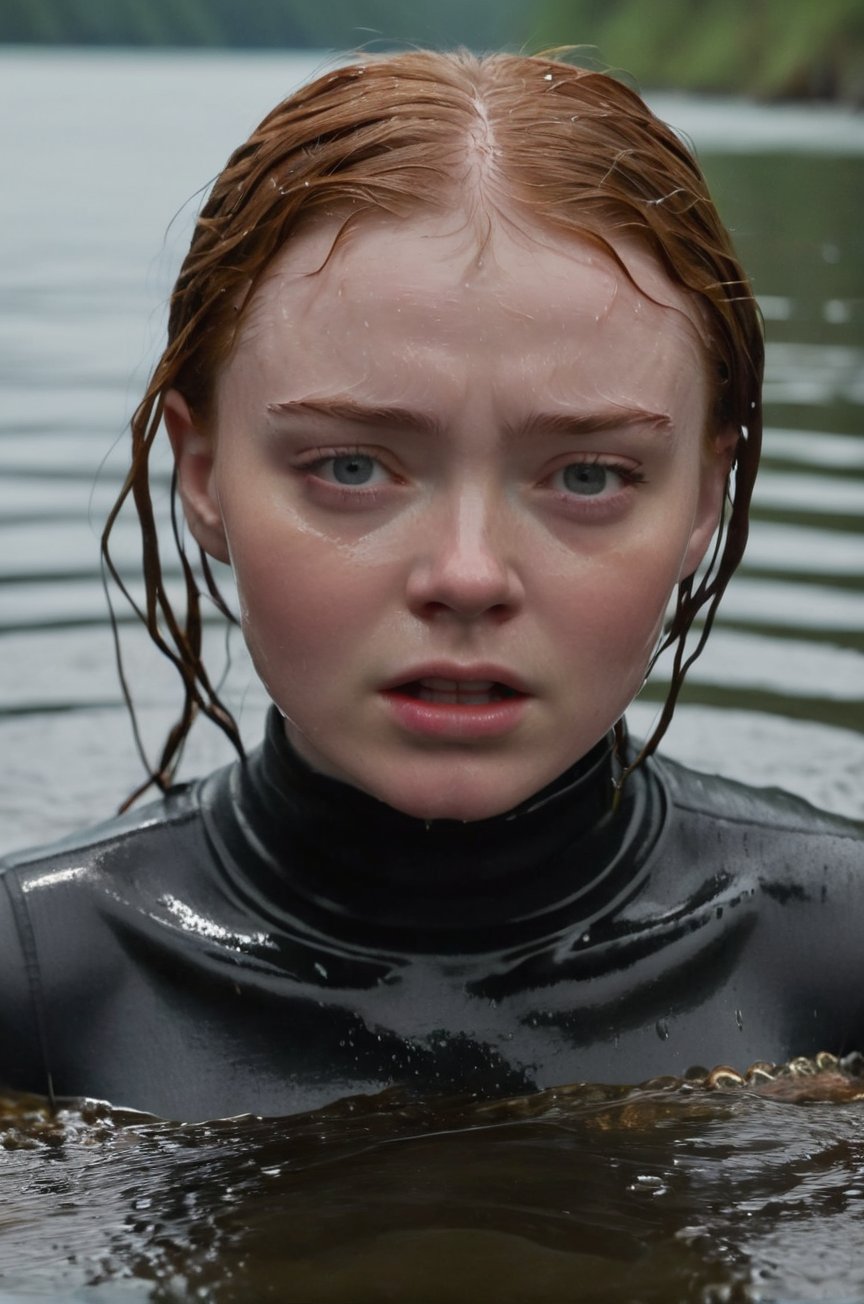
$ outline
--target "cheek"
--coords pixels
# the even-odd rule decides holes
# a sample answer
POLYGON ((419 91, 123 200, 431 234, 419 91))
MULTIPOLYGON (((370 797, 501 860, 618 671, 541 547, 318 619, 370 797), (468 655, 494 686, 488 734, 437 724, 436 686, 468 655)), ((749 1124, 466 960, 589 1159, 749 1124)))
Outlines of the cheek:
POLYGON ((559 612, 557 622, 562 642, 572 648, 575 660, 582 653, 601 674, 605 671, 618 681, 639 682, 661 631, 669 599, 677 580, 680 561, 677 549, 658 547, 655 541, 646 540, 643 545, 592 558, 590 565, 577 567, 567 586, 556 584, 547 591, 547 610, 558 600, 559 612), (569 592, 569 602, 560 603, 561 592, 569 592))
POLYGON ((298 674, 308 678, 341 662, 349 649, 381 615, 381 607, 394 582, 385 566, 358 566, 357 558, 346 554, 346 550, 307 531, 261 528, 237 531, 228 526, 232 564, 237 585, 244 636, 262 677, 272 682, 274 675, 298 674), (351 631, 350 644, 345 632, 351 631))

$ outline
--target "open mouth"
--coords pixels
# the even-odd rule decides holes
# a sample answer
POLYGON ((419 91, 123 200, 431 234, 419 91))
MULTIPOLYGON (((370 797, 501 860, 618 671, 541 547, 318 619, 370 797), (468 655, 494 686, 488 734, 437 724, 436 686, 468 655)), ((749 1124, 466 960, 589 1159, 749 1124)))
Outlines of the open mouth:
POLYGON ((447 705, 480 706, 525 696, 517 690, 501 682, 489 680, 459 680, 439 678, 424 678, 399 685, 392 691, 415 700, 434 704, 447 705))

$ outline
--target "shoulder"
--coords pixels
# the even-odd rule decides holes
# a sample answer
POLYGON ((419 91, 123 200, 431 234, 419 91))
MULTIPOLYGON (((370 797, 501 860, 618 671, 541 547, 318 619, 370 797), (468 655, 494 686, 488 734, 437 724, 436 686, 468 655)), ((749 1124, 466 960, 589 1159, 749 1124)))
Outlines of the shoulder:
POLYGON ((0 859, 0 983, 5 997, 0 1005, 0 1082, 26 1090, 42 1090, 49 1071, 45 1037, 50 1026, 56 1045, 64 1045, 63 1028, 84 1030, 95 1009, 128 981, 126 938, 137 921, 149 919, 168 885, 199 873, 206 860, 196 785, 174 789, 158 801, 50 844, 13 853, 0 859))
POLYGON ((818 809, 806 801, 776 788, 759 788, 694 770, 666 759, 652 758, 646 765, 664 798, 663 829, 650 855, 644 887, 628 911, 643 929, 685 928, 694 945, 712 938, 726 950, 730 961, 766 966, 775 976, 783 972, 790 981, 803 955, 809 955, 824 987, 833 972, 839 982, 861 985, 860 919, 864 904, 864 829, 860 823, 818 809))
POLYGON ((52 843, 0 857, 0 983, 5 994, 0 1013, 0 1077, 16 1080, 19 1064, 6 1065, 2 1047, 30 1045, 33 1026, 30 1013, 42 1007, 51 994, 76 993, 101 982, 109 986, 117 977, 110 938, 125 920, 149 913, 167 883, 198 872, 205 856, 196 785, 180 787, 138 810, 111 819, 52 843), (96 978, 83 979, 82 974, 92 972, 96 978))
POLYGON ((72 871, 77 867, 124 859, 124 853, 132 853, 138 846, 142 849, 176 833, 185 825, 196 822, 199 817, 197 785, 181 785, 169 791, 165 796, 140 808, 106 820, 47 844, 15 851, 0 857, 0 877, 27 883, 47 873, 60 874, 65 867, 72 871))
POLYGON ((821 810, 803 799, 775 787, 754 787, 719 776, 700 772, 664 758, 656 758, 650 763, 668 797, 671 825, 680 829, 682 836, 701 840, 705 847, 736 848, 747 853, 764 866, 772 864, 830 867, 844 865, 864 871, 864 823, 821 810))
POLYGON ((748 823, 814 835, 826 834, 860 840, 864 837, 864 823, 822 810, 803 799, 775 786, 755 787, 713 774, 702 772, 665 758, 655 758, 652 764, 659 774, 675 806, 724 821, 748 823))
POLYGON ((56 946, 56 933, 63 930, 64 919, 82 929, 88 922, 138 910, 146 910, 168 883, 182 885, 187 878, 200 876, 210 860, 201 815, 200 782, 176 787, 156 801, 47 844, 18 851, 0 858, 0 911, 7 929, 15 923, 19 931, 35 929, 37 939, 48 929, 56 946))

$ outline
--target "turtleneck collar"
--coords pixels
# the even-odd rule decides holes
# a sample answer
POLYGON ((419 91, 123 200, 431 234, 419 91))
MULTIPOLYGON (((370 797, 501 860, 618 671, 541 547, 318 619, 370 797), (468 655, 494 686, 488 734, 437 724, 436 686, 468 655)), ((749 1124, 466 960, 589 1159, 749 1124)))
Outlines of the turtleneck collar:
POLYGON ((658 802, 646 802, 646 777, 640 769, 628 780, 622 800, 613 813, 615 763, 611 735, 544 789, 501 816, 468 823, 446 820, 424 821, 404 814, 350 785, 315 772, 296 754, 285 736, 282 718, 274 707, 269 714, 264 744, 247 758, 205 781, 200 794, 210 838, 234 886, 271 918, 287 916, 344 941, 409 950, 469 950, 519 942, 604 913, 631 888, 659 827, 658 802))

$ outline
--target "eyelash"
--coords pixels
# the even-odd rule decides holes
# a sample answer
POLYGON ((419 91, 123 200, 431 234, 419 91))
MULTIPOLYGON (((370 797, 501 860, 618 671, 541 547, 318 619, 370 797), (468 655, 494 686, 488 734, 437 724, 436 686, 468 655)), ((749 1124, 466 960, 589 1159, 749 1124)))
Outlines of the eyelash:
POLYGON ((399 477, 387 465, 378 453, 359 446, 355 445, 329 449, 326 454, 317 451, 310 454, 306 460, 301 459, 296 464, 297 469, 305 478, 314 479, 319 490, 342 501, 346 505, 366 506, 372 504, 391 484, 398 483, 399 477), (356 486, 342 485, 334 481, 324 479, 315 473, 322 467, 338 459, 352 457, 368 458, 391 477, 390 484, 379 483, 369 486, 360 485, 356 486))
MULTIPOLYGON (((298 462, 297 467, 300 472, 315 479, 319 486, 324 486, 327 493, 334 495, 346 502, 362 505, 374 502, 389 485, 383 484, 348 486, 315 475, 318 469, 340 458, 360 457, 369 459, 391 477, 391 484, 398 483, 399 478, 386 464, 377 452, 355 445, 334 448, 323 454, 317 452, 298 462)), ((547 485, 556 476, 571 466, 599 466, 621 478, 623 486, 619 492, 646 484, 647 478, 642 470, 613 457, 598 455, 575 457, 555 468, 542 483, 547 485)), ((571 505, 577 503, 584 509, 598 511, 615 499, 618 494, 593 500, 592 495, 580 495, 574 492, 551 488, 552 492, 563 502, 571 505)))
POLYGON ((642 470, 626 462, 619 461, 613 457, 597 454, 588 456, 574 457, 555 468, 547 479, 551 479, 572 466, 598 466, 607 471, 617 475, 628 486, 635 486, 647 483, 647 478, 642 470))

